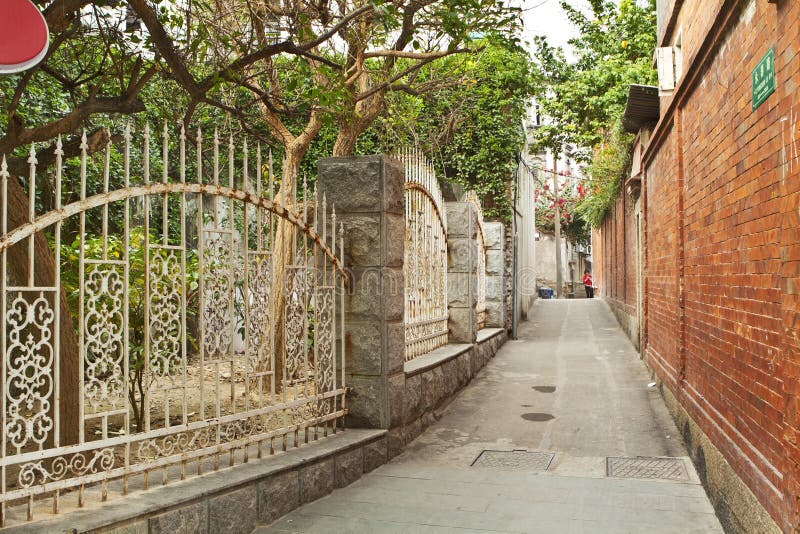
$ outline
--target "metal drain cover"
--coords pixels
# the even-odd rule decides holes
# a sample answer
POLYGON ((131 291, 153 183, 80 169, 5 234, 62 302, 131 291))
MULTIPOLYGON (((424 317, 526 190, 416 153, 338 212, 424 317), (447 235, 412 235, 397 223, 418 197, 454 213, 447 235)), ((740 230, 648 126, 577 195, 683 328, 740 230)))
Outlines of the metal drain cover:
POLYGON ((657 457, 607 457, 607 476, 621 478, 659 479, 678 480, 688 480, 689 476, 684 461, 679 458, 657 457))
POLYGON ((518 450, 507 451, 487 450, 483 450, 472 463, 472 467, 489 468, 505 470, 546 471, 549 467, 554 457, 554 453, 536 451, 518 450))

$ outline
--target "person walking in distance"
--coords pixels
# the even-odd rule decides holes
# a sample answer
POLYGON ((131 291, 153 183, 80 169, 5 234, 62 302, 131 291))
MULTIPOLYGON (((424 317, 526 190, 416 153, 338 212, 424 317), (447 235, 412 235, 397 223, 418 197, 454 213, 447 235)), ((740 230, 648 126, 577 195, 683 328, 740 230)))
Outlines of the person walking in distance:
POLYGON ((593 280, 589 270, 585 270, 583 277, 583 282, 585 289, 587 298, 593 298, 594 296, 593 280))

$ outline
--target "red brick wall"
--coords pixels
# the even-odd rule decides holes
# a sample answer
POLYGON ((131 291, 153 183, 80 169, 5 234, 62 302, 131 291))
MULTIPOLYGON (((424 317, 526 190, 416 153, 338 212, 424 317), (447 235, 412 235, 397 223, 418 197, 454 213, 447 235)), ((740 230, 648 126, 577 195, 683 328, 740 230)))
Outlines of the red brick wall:
POLYGON ((595 266, 603 266, 599 271, 595 268, 594 279, 599 288, 598 296, 604 297, 611 305, 633 318, 636 314, 636 264, 637 260, 636 245, 636 222, 633 204, 633 200, 622 195, 617 200, 605 220, 601 228, 596 231, 593 252, 595 266), (598 249, 602 251, 599 258, 594 251, 598 249))
POLYGON ((637 243, 637 223, 635 209, 635 198, 626 195, 624 198, 624 213, 623 217, 625 225, 624 229, 625 279, 623 298, 625 304, 624 311, 631 316, 636 316, 637 282, 637 264, 638 260, 637 243))
POLYGON ((620 301, 624 302, 625 286, 625 269, 627 248, 625 245, 625 226, 626 222, 624 216, 625 212, 624 205, 624 198, 620 197, 613 208, 614 254, 615 261, 613 266, 614 268, 614 279, 612 299, 619 302, 620 301))
MULTIPOLYGON (((776 74, 779 86, 780 145, 783 150, 782 167, 778 173, 780 178, 779 197, 780 226, 779 241, 780 246, 779 295, 781 306, 781 328, 780 349, 774 361, 770 360, 774 368, 774 372, 783 382, 783 399, 773 394, 770 401, 771 406, 784 407, 783 414, 784 461, 781 465, 781 472, 786 474, 785 485, 790 517, 794 527, 800 526, 800 514, 798 510, 798 497, 800 493, 800 378, 800 245, 800 179, 800 97, 796 90, 800 81, 800 6, 796 2, 781 6, 780 19, 776 33, 786 45, 776 50, 776 74)), ((769 143, 774 147, 774 140, 769 143)))
POLYGON ((677 181, 675 165, 676 154, 674 141, 671 134, 662 144, 646 175, 645 193, 647 197, 647 207, 645 215, 647 230, 645 274, 647 290, 645 295, 647 314, 645 335, 647 342, 645 349, 646 356, 663 380, 674 388, 678 381, 679 355, 678 341, 679 323, 679 276, 678 253, 679 233, 677 213, 678 195, 674 185, 677 181))
MULTIPOLYGON (((800 27, 800 2, 784 1, 772 4, 765 0, 734 2, 686 0, 680 18, 684 33, 684 48, 692 50, 684 66, 684 82, 673 98, 662 100, 662 120, 645 155, 645 308, 647 312, 644 353, 650 364, 775 520, 786 530, 800 527, 797 502, 800 495, 800 291, 800 27), (775 46, 778 90, 756 112, 751 109, 751 71, 770 46, 775 46), (710 47, 702 45, 709 31, 721 33, 712 36, 710 47)), ((601 288, 603 296, 636 310, 635 217, 621 198, 599 231, 599 243, 603 253, 601 288)))
POLYGON ((596 288, 595 293, 595 297, 601 296, 604 288, 603 282, 604 278, 606 251, 605 253, 605 240, 603 237, 602 230, 598 228, 592 228, 592 260, 591 269, 594 282, 596 288))
POLYGON ((689 60, 696 55, 702 43, 713 24, 715 16, 725 0, 684 0, 674 28, 670 36, 665 36, 662 46, 668 46, 674 43, 679 31, 682 35, 682 47, 685 59, 689 60))

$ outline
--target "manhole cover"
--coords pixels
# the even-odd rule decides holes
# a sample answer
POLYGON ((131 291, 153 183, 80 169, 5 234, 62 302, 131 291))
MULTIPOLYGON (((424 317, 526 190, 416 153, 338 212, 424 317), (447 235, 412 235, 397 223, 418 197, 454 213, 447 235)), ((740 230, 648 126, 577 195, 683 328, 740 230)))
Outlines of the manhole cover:
POLYGON ((553 453, 535 451, 519 450, 507 451, 485 450, 472 462, 472 467, 490 468, 506 470, 546 471, 550 465, 554 457, 553 453))
POLYGON ((607 457, 607 476, 621 478, 663 479, 676 480, 688 480, 689 476, 683 460, 678 458, 652 457, 607 457))
POLYGON ((544 422, 549 421, 555 418, 552 414, 546 413, 537 413, 534 412, 530 413, 525 413, 520 416, 527 421, 538 422, 544 422))

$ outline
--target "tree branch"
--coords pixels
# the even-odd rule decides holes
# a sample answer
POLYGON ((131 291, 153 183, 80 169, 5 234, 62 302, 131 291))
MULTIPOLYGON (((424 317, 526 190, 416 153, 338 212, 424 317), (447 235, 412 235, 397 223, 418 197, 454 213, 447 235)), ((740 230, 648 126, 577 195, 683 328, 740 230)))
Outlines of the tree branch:
POLYGON ((203 97, 205 92, 200 87, 188 69, 185 62, 174 45, 173 41, 169 36, 158 18, 157 14, 151 9, 146 0, 127 0, 147 28, 156 47, 170 68, 173 78, 194 98, 198 99, 203 97))
MULTIPOLYGON (((449 51, 442 56, 433 57, 429 57, 421 60, 417 63, 405 69, 388 80, 380 84, 375 86, 366 92, 356 96, 356 101, 364 100, 380 92, 385 92, 387 88, 404 77, 421 69, 424 65, 428 64, 437 59, 457 53, 471 52, 471 50, 465 49, 457 49, 452 51, 449 51)), ((482 48, 480 48, 475 51, 482 50, 482 48)))
POLYGON ((9 153, 18 146, 37 142, 48 141, 58 135, 75 131, 86 120, 95 113, 113 113, 132 114, 145 111, 145 107, 142 101, 137 98, 136 94, 113 97, 98 97, 92 94, 83 102, 74 108, 62 118, 34 128, 25 128, 17 121, 11 123, 6 135, 0 139, 0 154, 9 153))
MULTIPOLYGON (((121 136, 112 137, 108 129, 104 127, 95 130, 87 135, 88 154, 92 154, 105 148, 110 141, 119 140, 121 136)), ((10 173, 17 176, 27 176, 29 171, 28 156, 24 156, 7 159, 8 168, 10 173)), ((55 156, 56 144, 53 143, 46 148, 37 150, 37 164, 38 168, 45 168, 53 164, 56 158, 55 156)), ((79 156, 81 153, 81 136, 76 136, 63 143, 62 149, 64 153, 62 158, 66 159, 79 156)))
MULTIPOLYGON (((85 6, 91 3, 91 0, 55 0, 47 6, 43 13, 43 15, 48 25, 50 32, 55 33, 59 33, 68 27, 73 21, 76 14, 85 6)), ((44 0, 38 0, 37 4, 45 4, 44 0)))
POLYGON ((399 50, 383 50, 364 53, 364 58, 387 57, 418 59, 422 60, 427 59, 435 59, 458 53, 470 52, 470 50, 468 49, 461 48, 447 51, 423 52, 414 52, 399 50))

